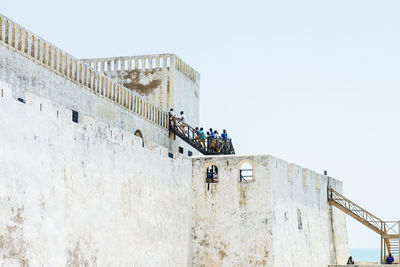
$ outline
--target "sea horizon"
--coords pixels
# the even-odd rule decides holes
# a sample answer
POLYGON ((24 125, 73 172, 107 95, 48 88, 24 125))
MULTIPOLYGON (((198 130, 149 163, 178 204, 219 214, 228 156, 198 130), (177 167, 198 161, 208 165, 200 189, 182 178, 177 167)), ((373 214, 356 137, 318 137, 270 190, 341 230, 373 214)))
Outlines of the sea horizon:
POLYGON ((380 260, 380 248, 350 248, 350 253, 354 260, 354 261, 359 262, 359 261, 374 262, 379 262, 380 260))

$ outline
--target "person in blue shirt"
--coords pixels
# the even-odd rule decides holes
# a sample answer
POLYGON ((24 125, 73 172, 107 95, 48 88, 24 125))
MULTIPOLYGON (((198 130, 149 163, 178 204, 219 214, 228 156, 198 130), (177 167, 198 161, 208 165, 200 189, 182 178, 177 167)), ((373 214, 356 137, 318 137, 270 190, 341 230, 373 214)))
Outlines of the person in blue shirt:
POLYGON ((228 135, 226 129, 223 129, 223 133, 221 134, 222 142, 222 149, 226 148, 225 147, 226 141, 228 139, 228 135))
POLYGON ((199 127, 195 127, 195 135, 196 133, 195 139, 198 143, 200 139, 200 132, 199 127))
POLYGON ((394 262, 394 258, 392 256, 390 252, 389 255, 386 259, 386 262, 384 263, 388 264, 392 264, 394 262))
POLYGON ((228 137, 227 131, 224 129, 223 128, 223 133, 221 134, 221 138, 226 140, 228 137))

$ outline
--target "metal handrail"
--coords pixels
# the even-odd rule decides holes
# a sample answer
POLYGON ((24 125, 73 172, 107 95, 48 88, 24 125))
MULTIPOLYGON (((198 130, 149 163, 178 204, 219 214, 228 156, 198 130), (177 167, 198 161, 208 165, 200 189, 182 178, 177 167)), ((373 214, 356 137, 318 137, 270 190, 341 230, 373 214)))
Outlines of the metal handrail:
POLYGON ((170 130, 176 134, 191 145, 191 146, 195 148, 200 152, 206 155, 231 154, 235 154, 231 139, 229 138, 224 139, 224 138, 213 139, 209 138, 202 139, 199 137, 200 133, 193 127, 186 123, 182 123, 181 119, 175 116, 170 115, 169 122, 169 126, 170 130), (217 143, 218 147, 216 149, 211 145, 211 141, 215 140, 219 141, 217 143))

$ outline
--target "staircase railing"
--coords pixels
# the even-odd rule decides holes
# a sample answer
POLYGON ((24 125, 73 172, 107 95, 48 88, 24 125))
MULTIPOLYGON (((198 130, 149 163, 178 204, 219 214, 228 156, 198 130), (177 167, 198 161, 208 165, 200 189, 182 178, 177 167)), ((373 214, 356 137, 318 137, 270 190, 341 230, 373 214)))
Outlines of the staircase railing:
POLYGON ((235 154, 234 148, 232 142, 231 138, 208 138, 206 137, 202 139, 199 131, 187 124, 182 122, 180 119, 174 116, 170 116, 169 121, 169 130, 179 137, 194 148, 204 155, 234 154, 235 154))
POLYGON ((329 187, 328 190, 328 202, 332 205, 338 208, 347 214, 360 222, 381 236, 381 261, 383 264, 390 253, 394 257, 396 262, 400 261, 400 221, 384 221, 380 219, 376 216, 366 210, 352 201, 348 199, 338 192, 333 189, 329 187))

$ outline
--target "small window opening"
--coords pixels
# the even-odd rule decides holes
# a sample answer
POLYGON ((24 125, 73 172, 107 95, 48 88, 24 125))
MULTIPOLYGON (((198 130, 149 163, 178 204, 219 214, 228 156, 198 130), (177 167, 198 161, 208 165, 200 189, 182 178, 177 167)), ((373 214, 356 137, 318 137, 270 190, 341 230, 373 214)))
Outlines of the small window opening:
POLYGON ((302 223, 301 212, 299 208, 297 211, 298 228, 300 231, 302 228, 302 223))
POLYGON ((142 147, 144 147, 144 143, 143 136, 140 130, 136 130, 134 134, 136 136, 141 138, 142 140, 142 147))
POLYGON ((20 98, 16 99, 20 102, 25 104, 26 102, 24 99, 20 98))
POLYGON ((166 67, 170 67, 171 65, 171 61, 170 57, 167 57, 166 67))
POLYGON ((212 165, 207 168, 206 178, 206 182, 209 183, 217 183, 218 181, 218 168, 214 165, 212 165))
POLYGON ((59 116, 59 111, 57 109, 57 119, 59 116))
POLYGON ((253 173, 253 169, 252 165, 248 162, 244 162, 240 167, 239 174, 240 182, 249 182, 254 180, 253 173))
POLYGON ((73 110, 72 111, 72 121, 76 123, 78 123, 79 117, 79 115, 77 111, 73 110))
POLYGON ((173 153, 170 153, 169 151, 168 156, 169 158, 173 158, 173 153))
POLYGON ((1 89, 1 97, 4 97, 4 89, 1 89))
POLYGON ((42 104, 40 104, 40 111, 42 111, 42 104))
POLYGON ((179 147, 178 151, 179 149, 179 153, 183 154, 184 152, 184 151, 183 147, 179 147))
POLYGON ((192 151, 188 151, 188 155, 190 158, 193 154, 193 152, 192 151))

